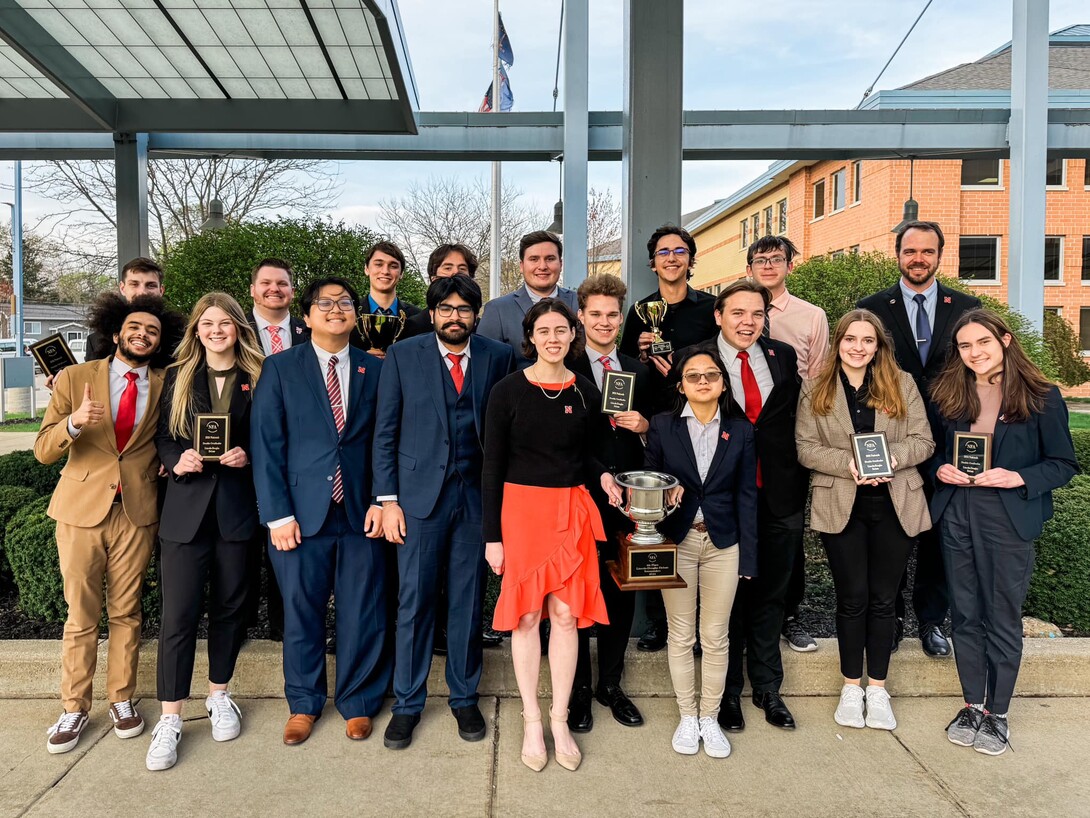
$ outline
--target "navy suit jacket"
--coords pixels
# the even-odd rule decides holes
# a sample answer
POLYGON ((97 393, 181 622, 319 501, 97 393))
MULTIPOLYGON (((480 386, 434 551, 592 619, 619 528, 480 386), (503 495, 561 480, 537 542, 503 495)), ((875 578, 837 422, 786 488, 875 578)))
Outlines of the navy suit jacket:
MULTIPOLYGON (((511 293, 487 302, 476 334, 508 344, 514 352, 517 368, 521 370, 529 367, 534 361, 525 357, 522 352, 523 334, 523 319, 533 304, 525 284, 511 293)), ((578 309, 578 300, 576 291, 559 286, 556 298, 566 304, 575 314, 578 309)))
POLYGON ((680 507, 657 525, 661 533, 678 543, 689 533, 698 508, 702 509, 709 536, 718 549, 739 544, 739 575, 753 577, 757 575, 757 511, 756 454, 753 429, 748 421, 730 417, 721 411, 720 437, 705 480, 701 481, 686 419, 674 412, 658 414, 650 420, 644 464, 646 468, 675 476, 684 488, 680 507))
POLYGON ((342 434, 337 433, 323 373, 312 343, 305 343, 265 359, 260 380, 255 390, 251 418, 251 445, 260 520, 263 524, 294 515, 303 537, 316 535, 328 514, 336 466, 341 466, 345 508, 353 530, 362 534, 372 494, 371 456, 379 378, 382 360, 350 346, 349 389, 346 424, 342 434))
MULTIPOLYGON (((404 340, 390 347, 387 352, 379 385, 379 399, 373 451, 375 496, 397 495, 399 503, 406 513, 417 518, 428 518, 434 508, 447 475, 451 436, 444 396, 445 380, 449 375, 439 353, 436 337, 433 333, 404 340)), ((470 390, 477 437, 483 444, 485 407, 492 387, 514 370, 514 356, 509 346, 474 334, 471 338, 467 386, 470 390)))
MULTIPOLYGON (((1022 423, 997 421, 992 444, 992 466, 1018 472, 1026 485, 1011 489, 997 489, 1014 531, 1022 540, 1032 540, 1040 535, 1045 522, 1053 516, 1052 491, 1067 484, 1079 470, 1069 428, 1068 410, 1058 389, 1053 386, 1048 393, 1043 410, 1022 423)), ((955 431, 969 431, 970 421, 950 421, 932 412, 941 434, 931 464, 931 476, 936 489, 930 503, 932 520, 937 524, 957 488, 936 478, 937 470, 943 463, 953 463, 953 440, 955 431)))

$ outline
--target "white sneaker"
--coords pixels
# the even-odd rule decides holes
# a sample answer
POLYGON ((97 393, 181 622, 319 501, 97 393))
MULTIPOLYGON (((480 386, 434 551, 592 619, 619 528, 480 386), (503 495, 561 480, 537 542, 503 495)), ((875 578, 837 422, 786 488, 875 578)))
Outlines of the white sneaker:
POLYGON ((834 714, 834 720, 839 724, 846 727, 861 728, 866 726, 864 715, 864 692, 862 686, 845 684, 842 689, 839 703, 834 714))
POLYGON ((228 691, 217 691, 205 699, 205 705, 212 727, 212 736, 214 740, 219 742, 232 740, 238 737, 241 731, 240 710, 228 691))
POLYGON ((177 748, 180 741, 182 725, 180 716, 172 714, 162 715, 153 732, 152 739, 146 758, 146 768, 150 771, 160 771, 172 768, 177 763, 177 748))
POLYGON ((710 757, 717 758, 727 758, 731 752, 731 745, 718 725, 717 720, 710 717, 701 717, 699 721, 699 730, 705 753, 710 757))
POLYGON ((672 741, 672 747, 677 753, 687 755, 696 755, 699 750, 701 734, 699 722, 697 716, 682 716, 679 725, 675 731, 672 741))
POLYGON ((893 730, 898 726, 891 707, 889 694, 884 687, 869 684, 866 689, 866 726, 875 729, 893 730))

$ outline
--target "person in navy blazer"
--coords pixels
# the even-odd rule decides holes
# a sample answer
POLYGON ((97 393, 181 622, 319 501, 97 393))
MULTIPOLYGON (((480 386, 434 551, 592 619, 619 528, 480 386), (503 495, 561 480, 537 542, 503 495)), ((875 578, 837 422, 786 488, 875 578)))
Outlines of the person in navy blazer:
POLYGON ((579 309, 576 291, 558 286, 563 266, 563 245, 559 236, 548 231, 535 231, 522 236, 519 249, 519 264, 525 283, 515 291, 489 301, 478 326, 476 334, 506 343, 513 349, 518 369, 528 368, 534 362, 521 353, 524 336, 523 320, 530 308, 543 298, 554 298, 560 300, 575 314, 579 309))
POLYGON ((360 298, 347 280, 331 277, 314 280, 302 294, 301 305, 312 340, 266 360, 255 396, 251 422, 255 482, 261 522, 270 528, 270 557, 285 601, 284 656, 285 690, 291 714, 283 735, 286 745, 306 741, 326 702, 325 621, 330 592, 336 593, 336 674, 334 704, 346 721, 346 734, 357 741, 368 737, 391 676, 390 662, 383 649, 385 626, 385 545, 381 537, 381 508, 371 505, 371 453, 381 360, 348 344, 360 298))
POLYGON ((1008 713, 1022 654, 1021 611, 1034 567, 1034 541, 1053 512, 1052 491, 1065 485, 1079 471, 1068 422, 1068 412, 1059 391, 1028 358, 1010 328, 992 311, 977 309, 965 313, 953 327, 955 351, 931 388, 933 413, 940 431, 932 466, 936 489, 931 502, 932 519, 942 527, 942 545, 949 590, 955 658, 966 704, 946 728, 950 742, 998 756, 1009 747, 1008 713), (955 432, 991 434, 991 467, 975 473, 955 466, 955 432))
POLYGON ((675 354, 674 372, 680 397, 678 411, 656 415, 649 424, 644 467, 676 476, 681 485, 680 507, 657 525, 661 533, 678 544, 677 568, 688 587, 661 591, 668 619, 668 662, 681 716, 671 744, 677 753, 695 755, 702 742, 707 755, 718 758, 729 756, 730 746, 717 720, 726 681, 729 621, 740 576, 753 577, 757 572, 757 468, 753 429, 747 420, 730 417, 722 404, 728 375, 714 345, 692 345, 675 354), (693 647, 697 639, 697 606, 700 610, 699 635, 702 648, 700 701, 696 696, 693 647))
POLYGON ((425 704, 433 648, 437 602, 446 605, 449 704, 456 719, 460 737, 468 741, 482 740, 487 732, 476 694, 482 668, 481 620, 484 583, 484 544, 481 531, 484 410, 492 387, 514 370, 513 352, 505 344, 471 334, 483 299, 479 285, 466 275, 434 279, 427 292, 427 306, 435 332, 399 342, 388 349, 380 382, 374 449, 374 492, 382 507, 385 539, 396 544, 400 583, 397 620, 393 715, 383 739, 386 747, 399 750, 408 746, 425 704), (444 598, 438 594, 442 584, 448 589, 444 598))

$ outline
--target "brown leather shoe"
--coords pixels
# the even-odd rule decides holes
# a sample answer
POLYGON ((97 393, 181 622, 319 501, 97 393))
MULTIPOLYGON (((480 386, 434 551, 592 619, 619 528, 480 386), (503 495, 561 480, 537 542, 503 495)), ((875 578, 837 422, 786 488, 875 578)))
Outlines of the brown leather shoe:
POLYGON ((371 735, 372 729, 372 721, 370 717, 357 717, 346 720, 346 734, 349 739, 356 740, 365 740, 371 735))
POLYGON ((295 745, 303 743, 310 737, 313 726, 318 717, 314 715, 306 714, 292 714, 287 722, 284 732, 283 740, 286 745, 295 745))

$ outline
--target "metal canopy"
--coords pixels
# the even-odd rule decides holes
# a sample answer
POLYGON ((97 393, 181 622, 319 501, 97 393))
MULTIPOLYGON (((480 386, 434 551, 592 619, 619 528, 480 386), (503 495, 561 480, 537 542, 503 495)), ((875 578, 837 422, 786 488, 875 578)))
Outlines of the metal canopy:
POLYGON ((0 0, 0 129, 28 131, 185 132, 414 133, 418 97, 395 0, 0 0))

